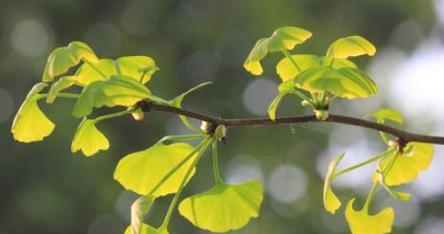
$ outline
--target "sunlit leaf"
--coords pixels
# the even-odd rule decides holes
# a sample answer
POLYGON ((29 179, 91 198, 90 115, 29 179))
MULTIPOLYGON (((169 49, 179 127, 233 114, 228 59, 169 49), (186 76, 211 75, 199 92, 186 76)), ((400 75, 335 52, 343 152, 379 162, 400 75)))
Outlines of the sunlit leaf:
POLYGON ((200 228, 214 232, 226 232, 239 229, 247 224, 251 218, 258 217, 261 203, 263 198, 263 188, 261 183, 257 181, 253 181, 241 184, 231 185, 222 183, 215 186, 206 192, 189 197, 183 200, 179 206, 179 213, 196 226, 200 228))
POLYGON ((260 62, 269 52, 273 52, 285 50, 291 50, 297 45, 302 43, 311 37, 312 33, 304 29, 296 27, 291 27, 289 26, 280 28, 273 32, 271 36, 267 38, 262 38, 258 40, 253 48, 249 54, 244 64, 244 68, 248 71, 254 75, 258 75, 262 74, 263 70, 260 62))
POLYGON ((329 164, 328 169, 324 183, 323 194, 323 200, 324 208, 330 213, 334 214, 339 207, 341 206, 341 202, 338 198, 333 191, 331 187, 332 180, 333 178, 332 177, 335 172, 336 168, 343 157, 344 157, 345 153, 342 153, 333 158, 333 159, 329 164))
MULTIPOLYGON (((181 108, 183 99, 189 94, 193 92, 198 89, 208 85, 212 83, 213 82, 204 82, 188 90, 171 100, 171 104, 176 107, 181 108)), ((190 129, 194 131, 200 131, 200 129, 194 126, 185 116, 181 115, 179 115, 180 120, 190 129)))
POLYGON ((389 170, 384 179, 385 184, 389 186, 399 185, 411 182, 418 176, 419 172, 427 169, 432 161, 434 152, 432 144, 419 143, 413 142, 414 143, 409 143, 402 154, 393 154, 389 157, 380 162, 380 168, 385 168, 388 164, 392 157, 397 157, 391 169, 389 170))
POLYGON ((46 100, 47 103, 53 103, 55 100, 58 94, 65 89, 66 89, 77 83, 76 80, 75 76, 67 76, 60 78, 58 81, 52 84, 46 100))
MULTIPOLYGON (((152 227, 149 225, 142 223, 141 226, 139 233, 140 234, 169 234, 168 230, 166 229, 156 229, 152 227)), ((124 234, 134 234, 134 232, 132 230, 131 226, 128 226, 125 231, 124 234)))
POLYGON ((71 145, 71 151, 74 153, 80 150, 86 156, 91 156, 95 154, 101 150, 108 150, 109 146, 109 142, 105 135, 96 128, 96 121, 91 119, 84 118, 78 127, 71 145))
POLYGON ((335 69, 343 68, 344 67, 357 68, 356 64, 355 64, 351 61, 347 59, 332 58, 330 57, 324 56, 320 58, 320 64, 323 66, 329 66, 335 69))
POLYGON ((156 65, 154 60, 152 58, 145 56, 128 56, 124 57, 119 57, 116 61, 120 69, 121 74, 130 77, 139 81, 144 84, 148 82, 151 78, 154 73, 159 69, 156 65))
POLYGON ((131 206, 131 224, 132 234, 142 234, 143 232, 143 223, 145 215, 147 214, 153 204, 155 200, 155 197, 149 195, 145 195, 138 198, 131 206))
MULTIPOLYGON (((127 189, 142 195, 148 195, 158 184, 165 177, 185 158, 193 151, 193 147, 191 145, 184 143, 175 143, 167 145, 161 142, 160 142, 145 150, 129 154, 120 160, 114 173, 114 178, 122 184, 127 189)), ((151 195, 155 197, 166 195, 177 192, 181 183, 192 163, 192 159, 196 156, 195 155, 175 171, 170 177, 165 180, 161 186, 156 189, 151 195)), ((189 179, 194 175, 194 168, 193 171, 189 179)))
POLYGON ((86 59, 91 62, 97 62, 97 58, 93 50, 86 44, 78 41, 75 41, 70 43, 67 47, 61 47, 56 49, 49 55, 48 59, 43 76, 42 81, 47 82, 53 81, 56 76, 63 74, 68 71, 72 67, 78 65, 82 59, 86 59))
POLYGON ((319 66, 320 64, 320 60, 318 56, 312 55, 292 55, 291 57, 293 60, 297 65, 297 68, 293 63, 288 57, 284 57, 276 66, 276 71, 280 78, 284 81, 290 80, 296 77, 300 72, 305 70, 314 66, 319 66), (297 69, 299 68, 300 70, 297 69))
POLYGON ((361 36, 358 36, 350 36, 339 39, 332 43, 328 49, 327 54, 328 57, 338 58, 342 59, 355 56, 366 55, 372 56, 376 53, 376 49, 374 45, 366 39, 361 36))
POLYGON ((278 91, 279 89, 279 93, 278 95, 270 104, 268 108, 268 115, 270 119, 274 121, 276 117, 276 111, 282 99, 287 95, 293 92, 294 90, 294 82, 291 80, 287 80, 289 81, 282 82, 279 86, 278 91))
POLYGON ((347 221, 351 230, 352 234, 381 234, 390 233, 394 220, 394 210, 390 207, 386 208, 380 212, 374 215, 370 215, 367 210, 355 211, 353 208, 354 198, 348 202, 345 213, 347 221))
POLYGON ((87 86, 92 83, 96 81, 104 80, 109 77, 113 75, 117 75, 116 67, 113 60, 111 59, 101 59, 96 63, 92 64, 84 63, 79 69, 75 76, 78 83, 84 85, 82 86, 87 86))
POLYGON ((404 123, 404 119, 400 112, 396 110, 390 109, 379 109, 369 114, 368 116, 371 117, 375 118, 378 122, 383 123, 387 120, 393 121, 397 123, 402 124, 404 123))
POLYGON ((27 143, 36 141, 40 141, 47 136, 51 134, 54 129, 55 125, 50 121, 40 109, 38 105, 38 101, 42 96, 38 93, 41 91, 48 85, 44 83, 38 83, 32 88, 23 102, 15 116, 11 129, 14 139, 18 141, 27 143))
POLYGON ((143 99, 150 97, 150 92, 144 85, 129 77, 121 75, 115 75, 105 80, 93 82, 83 90, 73 109, 73 115, 78 118, 88 115, 92 112, 94 107, 98 108, 104 106, 112 107, 115 106, 131 106, 143 99))
POLYGON ((373 80, 364 73, 354 68, 344 67, 337 70, 326 66, 321 66, 319 67, 312 67, 299 74, 295 79, 296 85, 300 88, 310 92, 314 92, 327 91, 337 96, 350 99, 359 98, 364 98, 377 93, 378 89, 373 80))

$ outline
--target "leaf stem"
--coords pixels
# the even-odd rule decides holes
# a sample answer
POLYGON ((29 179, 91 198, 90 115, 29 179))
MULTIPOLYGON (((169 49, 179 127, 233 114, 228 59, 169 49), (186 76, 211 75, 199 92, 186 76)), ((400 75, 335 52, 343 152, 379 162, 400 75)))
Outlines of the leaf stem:
POLYGON ((217 139, 213 137, 212 144, 212 153, 213 171, 214 178, 216 185, 218 185, 224 183, 220 173, 219 165, 218 160, 218 156, 217 143, 218 145, 217 139))
POLYGON ((291 56, 287 50, 285 49, 282 50, 282 51, 284 55, 288 58, 298 71, 300 72, 302 71, 301 69, 296 62, 291 56))
POLYGON ((163 137, 160 141, 161 142, 173 140, 188 140, 197 138, 206 136, 202 132, 201 134, 197 134, 181 135, 167 136, 163 137))
POLYGON ((373 199, 376 194, 377 190, 379 186, 379 182, 377 181, 376 180, 373 184, 373 185, 368 195, 364 205, 363 209, 367 214, 368 212, 369 205, 371 204, 371 203, 373 199))
POLYGON ((124 115, 132 113, 135 110, 131 108, 130 109, 123 111, 113 113, 101 116, 98 117, 93 120, 96 122, 96 123, 100 121, 106 120, 123 116, 124 115))
MULTIPOLYGON (((70 93, 59 93, 55 96, 58 97, 65 98, 69 98, 76 99, 80 97, 80 94, 70 93)), ((46 98, 49 94, 47 93, 43 94, 38 94, 40 95, 39 98, 40 99, 46 98)))

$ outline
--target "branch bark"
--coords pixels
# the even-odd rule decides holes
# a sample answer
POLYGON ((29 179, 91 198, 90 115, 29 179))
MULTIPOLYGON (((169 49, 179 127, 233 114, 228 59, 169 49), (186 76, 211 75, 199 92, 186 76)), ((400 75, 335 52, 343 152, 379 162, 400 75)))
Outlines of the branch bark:
POLYGON ((286 117, 279 117, 274 121, 268 118, 254 118, 232 119, 227 119, 215 117, 202 113, 189 110, 183 108, 179 108, 157 104, 150 101, 143 101, 139 103, 141 108, 145 112, 155 112, 153 111, 172 113, 185 116, 203 121, 209 122, 215 126, 220 125, 224 125, 227 127, 254 126, 277 125, 313 122, 321 123, 326 122, 338 123, 342 124, 362 127, 387 133, 399 138, 398 141, 404 145, 410 142, 417 142, 437 144, 444 145, 444 137, 411 133, 401 129, 378 123, 369 120, 341 115, 329 114, 329 117, 323 121, 317 120, 314 115, 310 115, 286 117))

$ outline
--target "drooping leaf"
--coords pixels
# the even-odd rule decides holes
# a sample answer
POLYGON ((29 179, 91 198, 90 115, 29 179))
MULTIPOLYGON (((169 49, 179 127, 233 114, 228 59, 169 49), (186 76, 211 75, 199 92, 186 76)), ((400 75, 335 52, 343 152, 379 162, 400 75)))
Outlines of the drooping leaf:
POLYGON ((384 181, 386 185, 391 186, 399 185, 408 183, 414 180, 418 176, 419 172, 427 169, 432 161, 434 152, 432 144, 420 143, 413 142, 408 144, 403 153, 393 154, 382 161, 381 160, 380 167, 385 168, 393 157, 397 157, 392 167, 385 176, 384 181))
POLYGON ((354 68, 347 67, 341 68, 336 70, 330 67, 322 66, 310 68, 299 74, 295 79, 296 86, 310 92, 314 92, 327 91, 337 96, 350 99, 359 98, 364 98, 377 93, 378 89, 373 80, 364 73, 354 68))
POLYGON ((390 207, 386 208, 377 214, 373 215, 369 215, 367 210, 364 209, 360 211, 355 211, 353 208, 353 204, 355 199, 353 199, 348 202, 345 213, 346 218, 350 228, 352 234, 381 234, 390 233, 394 220, 394 210, 390 207))
POLYGON ((258 40, 253 48, 249 54, 244 64, 244 68, 248 71, 254 75, 258 75, 262 74, 263 70, 260 62, 269 52, 273 52, 285 50, 291 50, 297 45, 302 43, 311 37, 312 33, 304 29, 296 27, 291 27, 289 26, 280 28, 273 32, 271 36, 267 38, 262 38, 258 40))
POLYGON ((93 51, 86 43, 75 41, 70 43, 67 47, 61 47, 56 49, 49 55, 47 63, 44 72, 43 76, 42 81, 47 82, 53 81, 56 76, 63 74, 68 71, 72 67, 78 65, 82 59, 86 59, 91 62, 95 63, 98 59, 93 51))
MULTIPOLYGON (((158 229, 151 227, 151 226, 144 223, 141 224, 141 230, 140 228, 139 234, 169 234, 168 230, 166 228, 162 229, 158 229)), ((134 232, 132 230, 131 226, 128 226, 125 231, 124 234, 134 234, 134 232)))
POLYGON ((65 89, 66 89, 77 83, 76 80, 75 76, 67 76, 60 78, 58 81, 52 84, 46 100, 47 104, 48 102, 49 104, 54 102, 58 94, 65 89))
POLYGON ((318 56, 312 55, 292 55, 291 57, 293 60, 297 65, 297 68, 293 63, 288 57, 284 57, 276 66, 276 71, 280 78, 284 81, 290 80, 295 78, 300 72, 305 70, 314 66, 319 66, 320 64, 320 60, 318 56), (300 70, 297 69, 299 68, 300 70))
POLYGON ((202 229, 220 233, 239 229, 247 224, 251 218, 258 217, 261 203, 263 198, 263 188, 260 182, 256 181, 253 181, 241 184, 231 185, 222 183, 215 186, 206 192, 189 197, 185 199, 179 204, 179 213, 196 226, 202 229))
POLYGON ((339 207, 341 206, 341 202, 335 194, 331 188, 331 184, 333 179, 332 177, 335 172, 336 168, 343 157, 344 157, 345 153, 342 153, 333 158, 333 159, 329 164, 326 176, 324 183, 323 194, 323 200, 324 208, 330 213, 334 214, 339 207))
POLYGON ((117 72, 116 67, 113 60, 111 59, 101 59, 96 63, 92 64, 84 63, 79 69, 75 76, 76 81, 80 84, 84 86, 87 86, 92 83, 96 81, 99 81, 104 80, 113 75, 117 75, 117 72))
POLYGON ((145 56, 127 56, 125 57, 121 57, 117 59, 117 63, 120 69, 121 74, 130 77, 139 81, 144 84, 148 82, 151 78, 154 73, 160 69, 156 65, 154 60, 152 58, 145 56))
POLYGON ((95 154, 101 150, 108 150, 109 146, 109 142, 105 135, 96 128, 96 120, 84 118, 78 127, 74 136, 71 146, 71 151, 74 153, 81 150, 84 155, 89 157, 95 154))
POLYGON ((279 86, 278 91, 279 89, 279 93, 276 97, 270 104, 268 108, 268 115, 270 119, 274 121, 276 117, 276 111, 282 99, 287 95, 293 92, 294 90, 294 82, 291 80, 287 80, 289 81, 282 82, 279 86))
MULTIPOLYGON (((193 152, 193 148, 191 145, 184 143, 175 143, 167 145, 161 142, 160 142, 145 150, 129 154, 120 160, 114 173, 114 178, 127 189, 142 195, 146 195, 151 192, 154 197, 162 196, 177 192, 182 181, 186 173, 192 164, 192 159, 195 155, 181 166, 154 191, 152 191, 161 181, 165 177, 183 160, 193 152)), ((193 172, 188 180, 194 175, 194 168, 193 172)))
POLYGON ((368 113, 368 117, 372 117, 375 118, 377 122, 383 123, 387 120, 393 121, 397 123, 402 124, 404 123, 404 119, 400 112, 396 110, 383 108, 375 111, 369 114, 368 113))
POLYGON ((46 83, 39 83, 34 85, 23 102, 15 116, 11 129, 14 139, 18 141, 27 143, 36 141, 40 141, 44 138, 51 134, 54 129, 55 125, 50 121, 40 109, 38 105, 38 101, 42 96, 38 93, 43 90, 47 85, 46 83))
POLYGON ((150 97, 150 92, 144 85, 129 77, 121 75, 115 75, 105 80, 93 82, 83 90, 73 109, 73 115, 78 118, 88 115, 92 112, 94 107, 98 108, 104 106, 112 107, 115 106, 131 106, 143 99, 146 99, 150 97))
MULTIPOLYGON (((149 195, 145 195, 138 198, 131 206, 131 224, 132 234, 143 234, 143 223, 145 215, 147 214, 154 202, 155 201, 155 197, 149 195)), ((148 227, 144 229, 149 229, 148 227)))
POLYGON ((376 52, 376 49, 374 45, 366 39, 364 37, 355 35, 356 36, 350 36, 339 39, 332 43, 328 49, 327 54, 328 57, 343 59, 356 56, 365 55, 373 56, 376 52))
MULTIPOLYGON (((212 83, 213 82, 204 82, 188 90, 176 97, 170 101, 172 106, 180 108, 182 107, 182 102, 185 97, 189 94, 193 92, 198 89, 208 85, 212 83)), ((184 125, 188 127, 191 130, 196 131, 200 131, 200 129, 194 126, 185 116, 181 115, 179 115, 180 120, 184 123, 184 125)))

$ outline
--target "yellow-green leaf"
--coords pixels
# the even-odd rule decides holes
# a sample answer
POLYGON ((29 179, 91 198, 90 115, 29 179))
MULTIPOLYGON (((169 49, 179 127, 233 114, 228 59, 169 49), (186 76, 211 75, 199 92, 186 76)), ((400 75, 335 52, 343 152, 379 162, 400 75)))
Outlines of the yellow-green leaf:
POLYGON ((396 110, 392 109, 379 109, 369 114, 368 117, 372 117, 376 119, 377 122, 383 123, 387 120, 393 121, 397 123, 402 124, 404 123, 404 119, 400 112, 396 110))
MULTIPOLYGON (((141 226, 140 230, 138 234, 169 234, 168 230, 166 228, 164 229, 156 229, 152 227, 151 226, 144 223, 142 223, 141 226)), ((134 234, 134 232, 132 230, 131 226, 128 226, 125 231, 124 234, 134 234)))
POLYGON ((127 56, 118 58, 116 62, 120 69, 121 74, 130 77, 139 81, 144 84, 148 82, 151 78, 154 73, 159 69, 156 65, 154 60, 152 58, 145 56, 127 56))
POLYGON ((350 36, 339 39, 332 43, 328 49, 327 54, 328 57, 343 59, 356 56, 365 55, 373 56, 376 52, 376 49, 374 45, 362 36, 358 36, 350 36))
POLYGON ((268 115, 270 119, 274 121, 276 117, 276 111, 279 105, 279 104, 283 98, 285 96, 294 92, 295 88, 294 89, 295 86, 293 80, 287 80, 289 81, 282 82, 279 86, 278 88, 279 92, 278 96, 271 102, 268 108, 268 115))
POLYGON ((350 99, 359 98, 364 98, 377 93, 378 89, 373 80, 361 71, 354 68, 344 67, 337 70, 326 66, 319 66, 310 68, 300 73, 295 79, 295 84, 300 88, 310 92, 314 92, 327 91, 337 96, 350 99))
POLYGON ((429 167, 433 157, 434 150, 431 144, 413 142, 408 144, 403 153, 393 154, 389 157, 380 162, 380 168, 385 168, 388 164, 392 157, 397 157, 391 169, 389 170, 384 179, 385 184, 389 186, 399 185, 408 183, 414 180, 418 175, 421 171, 425 170, 429 167))
POLYGON ((263 188, 261 183, 257 181, 253 181, 241 184, 231 185, 221 183, 215 186, 206 192, 189 197, 185 199, 179 204, 179 213, 196 226, 202 229, 220 233, 239 229, 246 225, 252 217, 258 217, 261 203, 263 198, 263 188))
POLYGON ((113 60, 111 59, 100 59, 99 61, 93 64, 84 63, 79 69, 75 76, 76 81, 80 84, 84 86, 87 86, 92 83, 96 81, 99 81, 104 80, 109 77, 113 75, 117 75, 117 72, 116 67, 113 60))
POLYGON ((82 59, 86 59, 91 62, 97 62, 97 58, 93 50, 86 44, 78 41, 75 41, 70 43, 67 47, 61 47, 56 49, 49 55, 47 63, 44 72, 43 76, 42 81, 47 82, 53 81, 55 77, 62 74, 66 72, 71 68, 79 64, 82 59))
POLYGON ((329 66, 335 69, 344 68, 342 67, 358 68, 356 64, 351 61, 347 59, 332 58, 330 57, 324 56, 320 58, 320 64, 323 66, 329 66))
POLYGON ((324 183, 323 194, 323 200, 324 208, 330 213, 334 214, 339 207, 341 206, 341 202, 338 198, 333 191, 331 187, 331 184, 333 180, 333 177, 332 177, 335 172, 336 168, 343 157, 344 157, 345 153, 342 153, 333 158, 333 159, 329 164, 326 176, 324 183))
POLYGON ((86 156, 91 156, 95 154, 101 150, 108 150, 109 146, 109 142, 105 135, 97 129, 95 125, 97 121, 90 119, 84 118, 82 122, 80 123, 74 136, 71 146, 71 151, 74 153, 80 150, 86 156))
POLYGON ((320 60, 318 56, 312 55, 292 55, 291 57, 293 60, 292 62, 288 57, 284 57, 276 66, 276 71, 280 78, 284 81, 290 80, 295 78, 300 72, 305 70, 314 66, 319 66, 320 64, 320 60), (297 64, 297 68, 293 63, 293 61, 297 64))
POLYGON ((58 94, 65 89, 66 89, 77 83, 76 80, 75 76, 67 76, 60 78, 58 81, 52 84, 46 100, 47 103, 53 103, 55 100, 58 94))
POLYGON ((143 234, 143 221, 145 216, 148 212, 153 204, 155 200, 155 197, 149 195, 145 195, 138 198, 131 206, 131 224, 132 234, 143 234))
MULTIPOLYGON (((142 195, 146 195, 149 194, 155 197, 162 196, 177 192, 181 183, 192 163, 194 156, 187 161, 175 171, 164 181, 160 187, 158 185, 166 176, 172 172, 175 167, 192 153, 193 149, 191 145, 184 143, 175 143, 167 145, 159 141, 157 144, 145 150, 129 154, 120 160, 114 173, 114 178, 127 189, 142 195), (157 187, 159 187, 153 192, 152 190, 157 187)), ((193 176, 195 168, 188 179, 189 180, 193 176)))
POLYGON ((104 106, 112 107, 115 106, 131 106, 139 101, 150 97, 150 92, 144 85, 129 77, 121 75, 115 75, 105 80, 93 82, 83 90, 73 109, 73 115, 78 118, 88 115, 92 112, 94 107, 98 108, 104 106))
POLYGON ((273 32, 271 36, 267 38, 262 38, 258 40, 253 48, 249 54, 244 64, 244 68, 248 71, 254 75, 258 75, 262 74, 263 70, 260 62, 269 52, 273 52, 285 50, 291 50, 297 45, 302 43, 311 37, 313 33, 301 28, 288 26, 280 28, 273 32))
POLYGON ((352 234, 381 234, 390 233, 394 220, 394 210, 390 207, 386 208, 380 212, 374 215, 369 215, 367 210, 355 211, 353 208, 354 198, 348 202, 345 213, 346 218, 350 228, 352 234))
POLYGON ((48 85, 44 83, 39 83, 34 85, 23 102, 15 116, 11 129, 11 131, 15 140, 26 143, 43 140, 46 136, 50 135, 54 129, 55 125, 50 121, 40 109, 38 105, 38 101, 42 96, 38 93, 42 90, 48 85))

